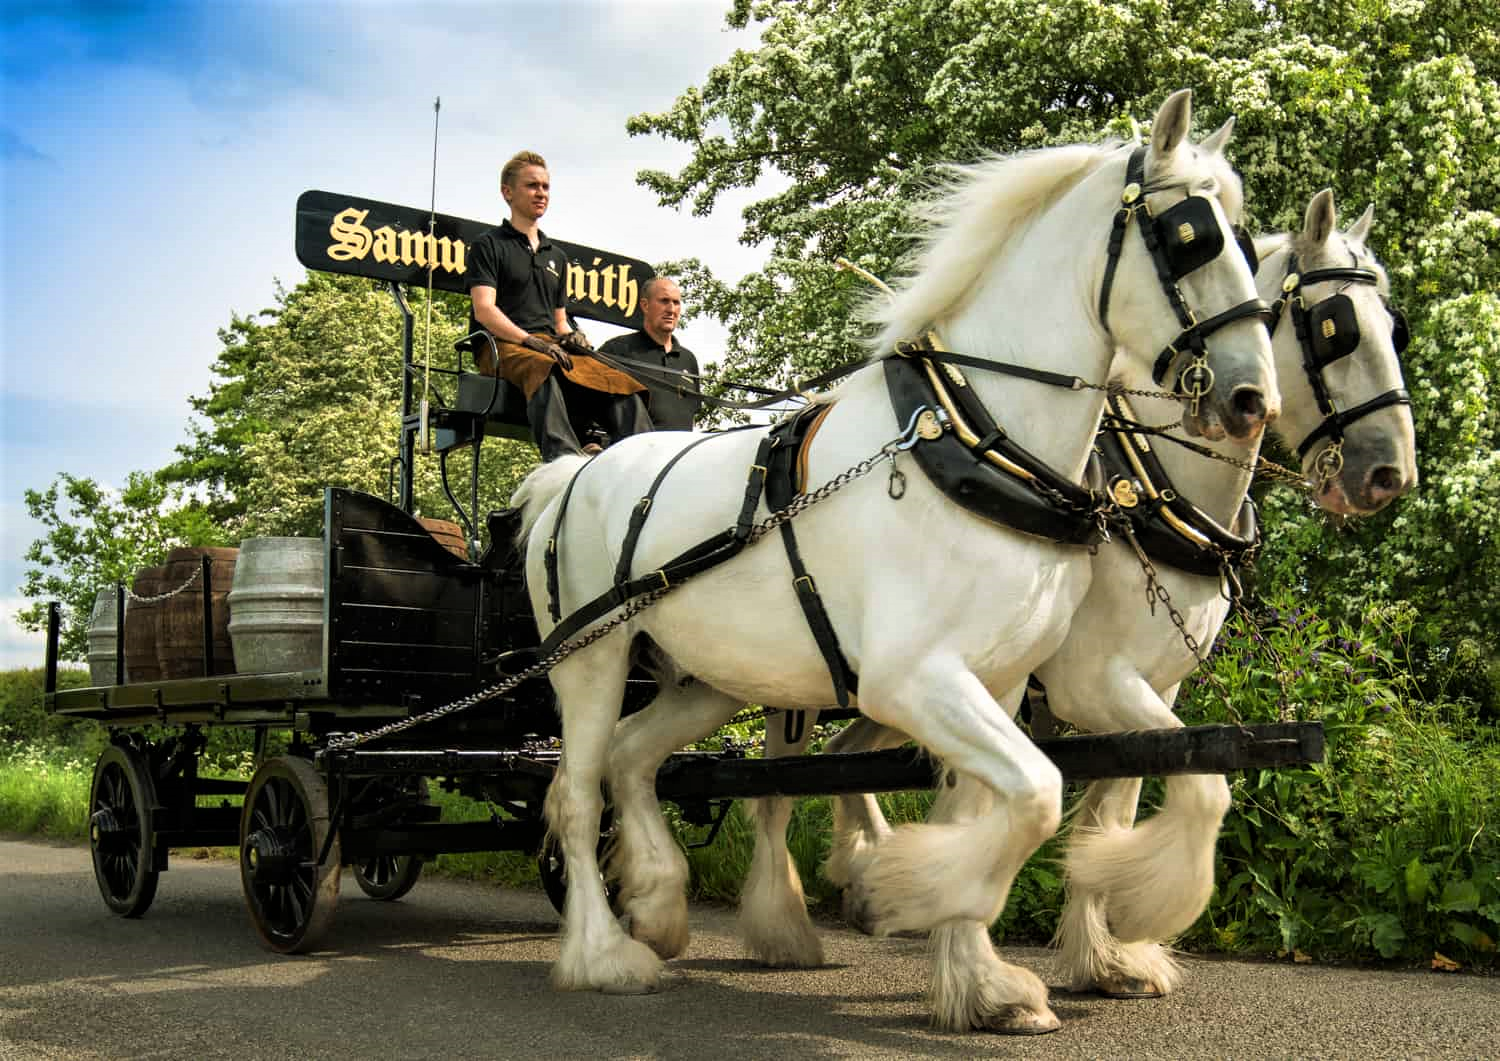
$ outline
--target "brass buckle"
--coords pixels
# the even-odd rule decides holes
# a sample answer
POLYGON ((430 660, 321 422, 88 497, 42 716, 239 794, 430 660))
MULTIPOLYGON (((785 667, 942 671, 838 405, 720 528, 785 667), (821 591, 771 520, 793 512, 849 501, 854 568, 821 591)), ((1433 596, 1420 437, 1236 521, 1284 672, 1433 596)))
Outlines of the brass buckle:
POLYGON ((794 579, 794 587, 805 581, 807 584, 807 591, 811 594, 816 594, 816 587, 812 578, 809 574, 805 574, 794 579))

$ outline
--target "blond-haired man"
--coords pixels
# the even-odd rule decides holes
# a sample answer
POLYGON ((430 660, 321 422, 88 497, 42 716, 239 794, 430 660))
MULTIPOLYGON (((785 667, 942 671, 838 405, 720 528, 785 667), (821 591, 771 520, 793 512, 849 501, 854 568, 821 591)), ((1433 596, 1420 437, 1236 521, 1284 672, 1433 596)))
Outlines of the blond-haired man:
POLYGON ((550 173, 541 155, 524 150, 509 160, 501 170, 501 193, 511 216, 478 239, 469 250, 465 282, 471 296, 471 332, 487 331, 496 339, 498 366, 487 343, 481 339, 475 347, 481 372, 497 373, 524 392, 532 435, 545 461, 567 453, 584 452, 575 425, 596 420, 612 441, 653 427, 640 396, 645 389, 638 381, 595 360, 586 337, 569 326, 565 310, 567 259, 538 226, 550 202, 550 173))

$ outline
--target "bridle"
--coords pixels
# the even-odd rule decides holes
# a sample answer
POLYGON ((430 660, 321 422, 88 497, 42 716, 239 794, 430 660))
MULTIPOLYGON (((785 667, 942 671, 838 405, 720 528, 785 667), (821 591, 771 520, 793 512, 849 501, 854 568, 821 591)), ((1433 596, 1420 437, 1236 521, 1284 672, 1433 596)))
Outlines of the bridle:
MULTIPOLYGON (((1147 147, 1135 147, 1128 162, 1120 209, 1115 213, 1099 300, 1100 323, 1108 331, 1109 298, 1127 227, 1137 212, 1145 212, 1139 228, 1163 289, 1184 330, 1156 356, 1152 379, 1160 386, 1182 354, 1192 355, 1169 389, 1189 399, 1195 415, 1200 400, 1214 387, 1214 374, 1207 361, 1206 337, 1234 322, 1251 317, 1271 321, 1272 308, 1256 296, 1201 322, 1188 306, 1178 283, 1185 275, 1217 258, 1224 251, 1224 236, 1209 198, 1192 194, 1155 217, 1145 199, 1144 170, 1147 147)), ((1248 237, 1237 226, 1234 233, 1243 253, 1247 251, 1248 237)), ((1249 261, 1253 246, 1245 254, 1249 261)))
MULTIPOLYGON (((1290 255, 1280 298, 1275 302, 1269 329, 1272 335, 1288 305, 1303 356, 1303 366, 1323 420, 1295 449, 1300 461, 1318 440, 1328 437, 1332 441, 1318 456, 1314 466, 1324 482, 1338 475, 1344 463, 1342 450, 1345 430, 1362 418, 1387 407, 1412 403, 1406 388, 1392 388, 1352 408, 1340 411, 1333 400, 1323 372, 1329 365, 1355 352, 1362 341, 1353 301, 1341 290, 1308 306, 1302 291, 1303 286, 1328 280, 1378 285, 1378 275, 1372 270, 1353 265, 1298 272, 1296 254, 1290 255)), ((1410 337, 1404 313, 1386 303, 1393 318, 1392 341, 1397 356, 1404 352, 1410 337)))

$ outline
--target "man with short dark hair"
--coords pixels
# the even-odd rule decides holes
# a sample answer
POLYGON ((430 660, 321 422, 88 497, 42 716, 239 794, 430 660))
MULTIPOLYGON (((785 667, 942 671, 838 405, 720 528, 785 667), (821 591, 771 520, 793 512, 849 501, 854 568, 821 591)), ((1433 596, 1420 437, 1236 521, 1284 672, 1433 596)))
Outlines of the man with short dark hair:
POLYGON ((472 297, 470 332, 488 331, 496 340, 495 352, 482 336, 473 344, 480 372, 498 374, 524 392, 532 435, 544 461, 567 453, 598 452, 598 444, 581 445, 574 424, 596 420, 612 440, 652 429, 641 396, 646 388, 633 378, 594 359, 587 338, 569 326, 565 310, 567 259, 538 226, 550 200, 550 175, 543 157, 525 150, 509 160, 501 170, 501 192, 511 217, 476 240, 469 249, 465 283, 472 297))
POLYGON ((646 399, 653 424, 657 427, 674 430, 691 430, 702 400, 698 393, 700 381, 698 363, 694 354, 677 340, 674 333, 682 313, 682 295, 679 285, 671 277, 657 276, 645 282, 640 293, 643 322, 642 330, 608 340, 599 349, 600 355, 626 358, 625 369, 635 371, 630 362, 640 362, 666 371, 656 373, 645 371, 638 373, 651 383, 646 399))

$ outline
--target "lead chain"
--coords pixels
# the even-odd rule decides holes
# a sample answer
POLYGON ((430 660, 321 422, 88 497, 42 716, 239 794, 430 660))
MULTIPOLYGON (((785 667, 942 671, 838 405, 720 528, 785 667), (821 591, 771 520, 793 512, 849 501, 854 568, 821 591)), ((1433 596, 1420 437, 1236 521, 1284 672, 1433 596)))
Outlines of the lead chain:
POLYGON ((136 594, 129 588, 125 588, 125 594, 129 600, 138 604, 150 604, 172 598, 186 591, 199 577, 201 567, 194 567, 187 580, 173 590, 155 596, 143 597, 136 594))
MULTIPOLYGON (((578 638, 565 642, 524 670, 502 681, 427 712, 358 733, 330 733, 326 746, 328 751, 346 751, 467 709, 510 692, 526 681, 544 675, 569 655, 592 644, 629 621, 646 608, 684 583, 675 582, 634 598, 617 616, 578 638)), ((746 544, 752 544, 801 512, 867 474, 881 461, 893 456, 907 439, 904 435, 882 447, 878 453, 858 463, 812 492, 797 495, 787 506, 752 528, 746 544)), ((746 720, 764 716, 770 712, 761 708, 761 715, 750 715, 746 720)))

